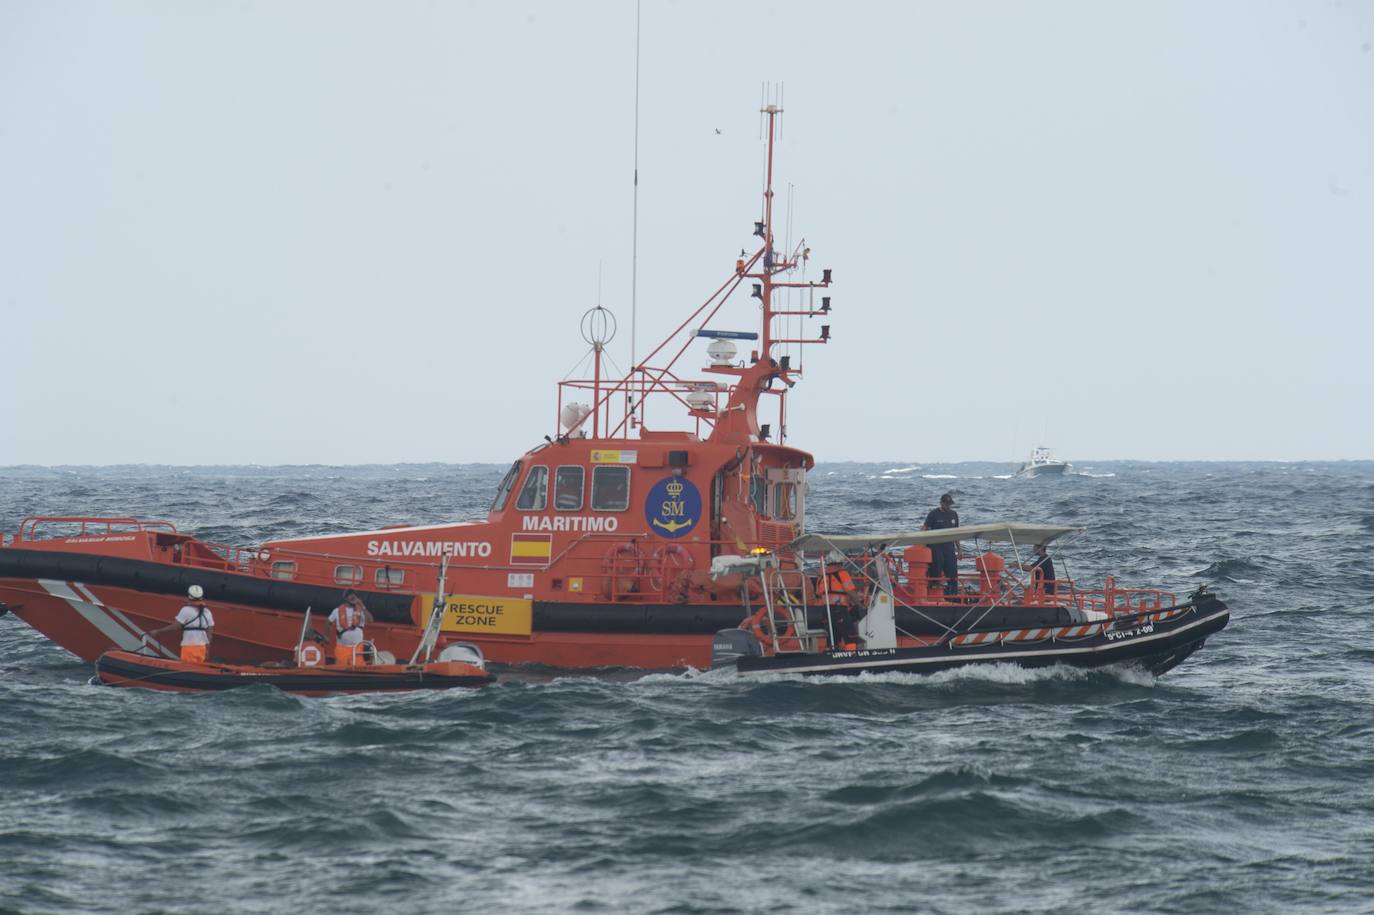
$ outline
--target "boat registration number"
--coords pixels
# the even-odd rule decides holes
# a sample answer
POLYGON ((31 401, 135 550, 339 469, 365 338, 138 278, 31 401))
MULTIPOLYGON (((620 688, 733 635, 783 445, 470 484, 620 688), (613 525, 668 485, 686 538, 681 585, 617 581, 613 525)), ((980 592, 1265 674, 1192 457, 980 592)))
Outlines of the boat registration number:
POLYGON ((1152 633, 1154 632, 1155 627, 1153 623, 1137 626, 1130 629, 1116 630, 1109 630, 1104 633, 1105 638, 1110 641, 1126 639, 1132 637, 1152 633))

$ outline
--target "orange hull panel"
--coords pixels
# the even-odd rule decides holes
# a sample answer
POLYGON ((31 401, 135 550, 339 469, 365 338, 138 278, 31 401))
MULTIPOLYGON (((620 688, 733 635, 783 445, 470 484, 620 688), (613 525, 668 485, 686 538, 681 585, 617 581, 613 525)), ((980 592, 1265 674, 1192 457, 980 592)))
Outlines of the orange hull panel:
MULTIPOLYGON (((0 579, 0 600, 9 605, 16 616, 53 641, 89 663, 111 649, 134 650, 139 646, 139 633, 169 624, 185 601, 176 597, 73 582, 46 582, 18 579, 0 579)), ((488 636, 466 633, 453 636, 479 645, 490 662, 511 665, 541 665, 558 668, 593 668, 626 667, 649 669, 702 668, 709 666, 712 635, 569 632, 536 632, 529 636, 488 636)), ((290 658, 301 633, 303 615, 216 602, 213 606, 217 622, 211 656, 231 664, 290 658)), ((422 630, 410 625, 375 623, 368 627, 368 637, 383 649, 405 658, 411 656, 422 630)), ((324 619, 312 617, 312 625, 323 629, 324 619)), ((175 636, 167 647, 176 650, 175 636)))

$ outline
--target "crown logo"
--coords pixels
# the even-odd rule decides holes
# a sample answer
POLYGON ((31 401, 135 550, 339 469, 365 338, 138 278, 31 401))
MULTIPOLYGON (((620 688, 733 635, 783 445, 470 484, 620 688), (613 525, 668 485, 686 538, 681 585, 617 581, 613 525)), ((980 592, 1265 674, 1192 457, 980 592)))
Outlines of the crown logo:
POLYGON ((666 489, 668 495, 675 498, 683 492, 684 486, 680 480, 675 479, 667 484, 666 489))

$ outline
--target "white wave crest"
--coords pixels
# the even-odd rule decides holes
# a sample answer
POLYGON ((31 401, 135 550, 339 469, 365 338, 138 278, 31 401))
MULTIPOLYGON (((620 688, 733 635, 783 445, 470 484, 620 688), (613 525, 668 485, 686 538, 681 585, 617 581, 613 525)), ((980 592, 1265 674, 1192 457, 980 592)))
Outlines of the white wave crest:
MULTIPOLYGON (((1078 682, 1105 675, 1131 685, 1154 687, 1158 678, 1138 668, 1122 666, 1088 669, 1059 665, 1034 669, 999 663, 974 665, 930 674, 890 671, 861 673, 857 675, 807 675, 783 672, 759 673, 740 679, 731 668, 689 673, 685 675, 651 675, 658 682, 673 678, 717 685, 793 682, 815 685, 907 685, 939 690, 952 690, 975 683, 1021 686, 1049 682, 1078 682)), ((639 682, 651 680, 647 677, 639 682)))

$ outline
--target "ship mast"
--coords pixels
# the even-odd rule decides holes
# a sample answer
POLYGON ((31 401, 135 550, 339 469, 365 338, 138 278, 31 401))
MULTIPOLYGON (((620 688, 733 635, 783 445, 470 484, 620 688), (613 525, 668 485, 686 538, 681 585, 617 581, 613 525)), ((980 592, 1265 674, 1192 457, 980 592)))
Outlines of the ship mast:
MULTIPOLYGON (((831 282, 831 269, 825 268, 820 282, 780 282, 773 279, 776 275, 798 268, 809 257, 809 250, 803 242, 796 251, 785 252, 780 256, 774 247, 773 189, 774 161, 779 124, 783 109, 780 103, 765 103, 760 110, 767 119, 767 144, 764 194, 763 221, 755 224, 755 234, 762 237, 764 244, 761 256, 756 262, 761 264, 760 272, 746 275, 760 281, 755 287, 755 295, 761 299, 762 322, 759 358, 765 362, 773 362, 773 349, 782 344, 828 343, 830 326, 822 325, 817 338, 781 339, 774 336, 774 319, 781 316, 824 317, 830 313, 830 298, 824 296, 818 310, 814 305, 814 295, 801 309, 773 309, 773 294, 777 288, 797 288, 811 290, 828 288, 831 282)), ((786 440, 786 394, 795 382, 793 376, 800 375, 800 366, 791 366, 787 356, 777 359, 777 375, 785 385, 775 392, 779 398, 779 416, 778 443, 786 440)))
MULTIPOLYGON (((751 442, 766 441, 772 436, 769 426, 758 424, 759 399, 764 393, 779 397, 777 444, 786 441, 786 393, 802 376, 802 366, 792 364, 790 355, 773 356, 777 347, 829 342, 830 325, 821 325, 819 336, 791 338, 774 334, 775 320, 782 317, 828 318, 831 300, 826 295, 816 307, 814 291, 831 286, 831 269, 825 268, 819 281, 805 279, 804 270, 811 253, 804 240, 780 255, 774 248, 774 160, 783 110, 780 97, 777 104, 764 102, 759 112, 767 118, 767 144, 762 217, 754 222, 754 233, 763 243, 751 256, 742 250, 733 271, 714 292, 645 357, 634 360, 628 373, 617 381, 605 377, 602 356, 616 329, 614 316, 599 304, 584 315, 582 333, 591 348, 593 377, 560 381, 559 414, 563 439, 589 427, 593 439, 625 437, 638 424, 642 429, 645 399, 653 392, 688 407, 688 414, 710 427, 709 441, 751 442), (761 334, 708 327, 734 292, 748 280, 752 281, 752 298, 760 299, 761 334), (709 353, 712 363, 703 369, 708 374, 733 376, 732 384, 687 379, 673 369, 695 338, 708 337, 727 344, 725 350, 709 353), (592 407, 563 420, 563 394, 577 390, 590 392, 592 407), (809 297, 798 307, 774 308, 773 295, 776 289, 805 289, 809 297), (759 340, 759 346, 748 361, 736 361, 733 340, 759 340), (687 397, 705 392, 726 392, 726 403, 695 403, 687 397), (624 398, 624 415, 617 421, 611 420, 611 397, 624 398), (802 268, 802 280, 791 283, 777 276, 802 268), (650 365, 661 354, 667 362, 650 365)), ((635 331, 632 305, 631 336, 635 331)))
POLYGON ((761 355, 765 358, 770 357, 772 346, 772 313, 771 304, 773 284, 772 279, 775 258, 773 230, 773 169, 777 120, 783 110, 779 104, 766 104, 761 111, 767 116, 768 131, 766 173, 764 195, 764 240, 762 305, 763 321, 761 344, 761 355))

